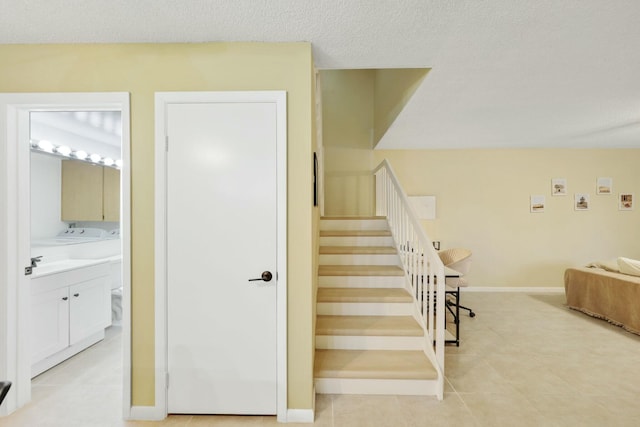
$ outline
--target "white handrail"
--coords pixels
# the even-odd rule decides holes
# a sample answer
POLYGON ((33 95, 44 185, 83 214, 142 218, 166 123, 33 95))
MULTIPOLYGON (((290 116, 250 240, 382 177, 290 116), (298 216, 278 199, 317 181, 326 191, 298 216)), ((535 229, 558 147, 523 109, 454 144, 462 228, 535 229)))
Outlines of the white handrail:
POLYGON ((445 283, 444 266, 410 204, 407 196, 399 182, 389 162, 385 159, 374 171, 376 190, 376 216, 386 216, 395 241, 417 310, 417 315, 425 332, 425 351, 437 368, 439 381, 438 398, 442 399, 444 384, 445 283))

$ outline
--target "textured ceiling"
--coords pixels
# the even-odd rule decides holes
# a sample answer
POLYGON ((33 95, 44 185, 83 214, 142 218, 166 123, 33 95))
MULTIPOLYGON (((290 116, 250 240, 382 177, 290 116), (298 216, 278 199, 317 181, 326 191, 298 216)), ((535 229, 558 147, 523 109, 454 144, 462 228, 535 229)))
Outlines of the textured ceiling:
POLYGON ((188 0, 0 0, 0 43, 79 43, 249 41, 311 41, 318 69, 428 67, 433 69, 377 147, 382 148, 546 147, 640 147, 640 1, 634 0, 467 0, 188 0))

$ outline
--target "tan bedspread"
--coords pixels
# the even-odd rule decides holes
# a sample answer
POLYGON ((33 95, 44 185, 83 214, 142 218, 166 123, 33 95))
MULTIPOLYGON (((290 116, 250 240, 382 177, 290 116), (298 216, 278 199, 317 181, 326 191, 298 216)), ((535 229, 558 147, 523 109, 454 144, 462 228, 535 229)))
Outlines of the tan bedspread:
POLYGON ((568 307, 581 311, 592 316, 605 319, 614 324, 621 326, 629 331, 640 335, 640 277, 611 272, 596 268, 570 268, 565 271, 564 279, 567 302, 568 307))

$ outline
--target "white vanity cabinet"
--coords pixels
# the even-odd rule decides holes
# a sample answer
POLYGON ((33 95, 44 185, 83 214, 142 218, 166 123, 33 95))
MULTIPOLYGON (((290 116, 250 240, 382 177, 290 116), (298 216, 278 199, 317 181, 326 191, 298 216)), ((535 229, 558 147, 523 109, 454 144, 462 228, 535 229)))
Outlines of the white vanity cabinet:
POLYGON ((31 301, 32 323, 31 351, 33 364, 69 347, 69 312, 68 287, 43 292, 32 295, 31 301))
POLYGON ((31 281, 31 313, 32 333, 31 338, 32 378, 104 338, 104 329, 111 324, 109 266, 107 262, 58 272, 51 272, 45 275, 34 276, 31 281))

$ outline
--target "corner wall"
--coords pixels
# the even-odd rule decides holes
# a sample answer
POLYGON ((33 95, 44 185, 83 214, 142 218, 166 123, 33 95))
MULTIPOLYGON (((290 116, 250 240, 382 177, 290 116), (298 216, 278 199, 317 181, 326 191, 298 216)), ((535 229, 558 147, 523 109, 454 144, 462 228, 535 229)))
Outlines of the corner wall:
POLYGON ((563 273, 566 268, 623 256, 640 260, 640 206, 637 199, 640 195, 640 150, 636 149, 514 149, 510 150, 383 150, 373 152, 376 165, 385 158, 389 160, 408 195, 435 195, 437 199, 437 219, 423 223, 432 240, 441 240, 442 249, 463 246, 473 250, 473 262, 469 276, 470 286, 505 287, 563 287, 563 273), (635 193, 635 211, 619 211, 617 200, 619 192, 635 193), (596 181, 598 177, 613 177, 613 195, 596 195, 596 181), (574 193, 590 193, 591 206, 589 211, 574 211, 574 193), (567 196, 551 196, 551 178, 567 178, 567 196), (530 213, 529 195, 546 195, 545 213, 530 213))
POLYGON ((332 70, 321 71, 322 95, 323 143, 324 148, 325 204, 324 215, 329 216, 364 216, 373 214, 373 194, 372 159, 374 114, 374 92, 375 70, 332 70))
POLYGON ((261 43, 204 43, 199 44, 47 45, 0 45, 0 92, 131 92, 131 103, 132 293, 132 404, 136 406, 153 406, 155 402, 154 389, 154 170, 154 93, 164 91, 287 90, 288 98, 288 308, 288 407, 294 409, 311 409, 313 402, 312 294, 313 280, 313 218, 311 172, 312 145, 313 65, 310 43, 265 44, 261 43))

